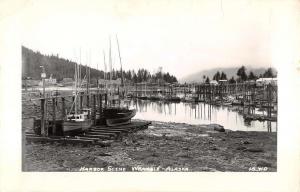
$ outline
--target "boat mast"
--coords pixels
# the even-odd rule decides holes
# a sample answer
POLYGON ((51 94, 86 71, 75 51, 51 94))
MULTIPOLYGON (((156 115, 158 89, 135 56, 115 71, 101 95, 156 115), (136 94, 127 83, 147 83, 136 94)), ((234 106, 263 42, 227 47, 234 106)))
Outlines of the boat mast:
POLYGON ((89 76, 88 75, 88 68, 89 54, 87 53, 86 55, 87 59, 85 69, 86 67, 86 77, 87 75, 86 84, 86 93, 89 94, 88 83, 89 76))
POLYGON ((91 49, 89 49, 89 61, 88 74, 88 90, 90 93, 90 73, 91 59, 92 58, 91 49))
POLYGON ((78 82, 80 86, 81 84, 81 46, 80 48, 80 52, 79 55, 80 53, 79 58, 78 73, 79 73, 78 78, 78 82))
POLYGON ((78 74, 77 67, 78 69, 77 64, 77 62, 75 62, 75 98, 74 102, 75 106, 75 114, 77 114, 77 107, 76 103, 77 91, 77 82, 78 74))
POLYGON ((112 64, 111 49, 111 39, 109 36, 109 59, 110 73, 110 80, 109 78, 110 82, 110 85, 109 88, 111 92, 111 88, 112 74, 112 64))
POLYGON ((119 58, 121 67, 121 86, 122 88, 124 86, 123 82, 124 84, 123 79, 123 75, 122 64, 120 51, 118 38, 116 34, 116 39, 118 47, 119 58))
POLYGON ((104 79, 105 91, 107 91, 106 81, 107 69, 105 58, 105 52, 103 49, 104 63, 104 79))
POLYGON ((98 65, 98 61, 97 63, 97 73, 98 75, 96 76, 97 80, 97 93, 99 93, 99 72, 98 65))
MULTIPOLYGON (((77 87, 79 84, 79 91, 80 91, 82 83, 81 78, 81 48, 80 46, 79 59, 79 63, 77 71, 78 71, 77 82, 78 80, 77 87)), ((75 106, 77 106, 77 99, 76 101, 77 96, 78 93, 76 91, 75 100, 76 100, 75 106)), ((79 96, 79 103, 81 103, 81 99, 79 96)))
POLYGON ((125 92, 124 85, 123 73, 122 64, 121 56, 120 51, 118 38, 116 33, 116 39, 118 47, 119 58, 121 67, 121 94, 123 98, 124 94, 124 90, 125 92))

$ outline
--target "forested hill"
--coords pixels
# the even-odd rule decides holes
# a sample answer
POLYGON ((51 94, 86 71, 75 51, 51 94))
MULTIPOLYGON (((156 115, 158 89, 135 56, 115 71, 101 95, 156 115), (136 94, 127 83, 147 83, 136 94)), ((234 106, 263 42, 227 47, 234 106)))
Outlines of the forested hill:
MULTIPOLYGON (((59 81, 66 77, 73 78, 74 78, 75 70, 75 63, 69 60, 61 58, 60 57, 51 55, 52 56, 43 55, 39 52, 35 52, 23 46, 22 47, 22 77, 30 77, 33 79, 40 79, 41 77, 42 68, 39 66, 44 66, 47 74, 47 78, 52 74, 54 79, 55 78, 59 81)), ((91 78, 93 78, 97 76, 95 75, 99 75, 103 76, 103 71, 98 71, 94 69, 91 68, 91 78)), ((86 75, 85 74, 85 69, 86 68, 82 69, 82 76, 86 75)))
MULTIPOLYGON (((40 79, 41 77, 42 68, 39 66, 44 66, 47 74, 47 78, 49 78, 50 74, 59 81, 65 78, 74 78, 75 70, 75 63, 67 59, 59 58, 58 56, 50 55, 44 55, 38 52, 35 52, 23 46, 22 47, 22 78, 29 77, 33 79, 40 79)), ((166 82, 171 83, 177 82, 177 78, 174 76, 167 73, 158 72, 154 74, 150 74, 150 72, 145 69, 139 69, 137 72, 129 70, 130 71, 124 71, 123 74, 124 79, 134 82, 152 81, 162 80, 166 82)), ((90 71, 90 75, 91 79, 104 78, 104 72, 91 68, 90 71)), ((121 72, 112 70, 112 79, 116 79, 121 77, 121 72)), ((81 71, 82 78, 86 73, 86 69, 84 65, 81 71)), ((110 74, 108 71, 107 76, 109 79, 110 74)))

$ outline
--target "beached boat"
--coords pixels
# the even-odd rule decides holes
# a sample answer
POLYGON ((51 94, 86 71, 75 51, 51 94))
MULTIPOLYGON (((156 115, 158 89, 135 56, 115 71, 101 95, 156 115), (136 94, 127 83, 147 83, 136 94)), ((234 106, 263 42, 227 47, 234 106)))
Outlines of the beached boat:
MULTIPOLYGON (((112 106, 108 108, 103 109, 103 118, 106 123, 107 126, 114 126, 125 125, 130 123, 132 118, 136 115, 136 111, 135 109, 131 110, 125 107, 120 106, 120 103, 118 107, 118 105, 112 106)), ((121 68, 121 74, 123 74, 122 69, 122 65, 120 53, 119 45, 117 37, 116 36, 118 47, 119 56, 121 68)), ((123 76, 121 76, 121 88, 125 87, 124 86, 123 81, 123 76)), ((110 50, 109 54, 110 62, 110 67, 111 65, 111 44, 110 46, 110 50)), ((111 102, 114 103, 116 102, 111 102)))
POLYGON ((67 121, 66 119, 63 123, 63 131, 64 133, 73 132, 80 132, 88 130, 92 125, 92 120, 88 118, 87 117, 85 114, 69 114, 71 115, 67 115, 67 121))
POLYGON ((125 125, 130 123, 132 118, 136 115, 136 110, 134 109, 131 110, 126 108, 118 107, 119 108, 111 107, 113 108, 108 108, 104 109, 104 116, 106 123, 107 126, 114 126, 125 125))
POLYGON ((68 114, 66 118, 67 119, 63 121, 63 127, 62 125, 63 133, 65 134, 73 132, 82 132, 87 130, 91 127, 93 122, 92 121, 90 117, 91 117, 91 109, 87 108, 86 109, 82 109, 80 113, 76 112, 68 114))
POLYGON ((67 114, 66 118, 63 122, 62 130, 64 135, 72 134, 75 132, 83 132, 89 129, 92 125, 91 114, 91 110, 90 108, 86 108, 79 110, 77 108, 77 102, 78 94, 81 92, 76 89, 81 88, 80 81, 77 80, 80 79, 79 71, 80 71, 79 67, 76 63, 75 66, 75 99, 70 110, 69 114, 67 114), (74 106, 74 110, 73 112, 73 108, 74 106))

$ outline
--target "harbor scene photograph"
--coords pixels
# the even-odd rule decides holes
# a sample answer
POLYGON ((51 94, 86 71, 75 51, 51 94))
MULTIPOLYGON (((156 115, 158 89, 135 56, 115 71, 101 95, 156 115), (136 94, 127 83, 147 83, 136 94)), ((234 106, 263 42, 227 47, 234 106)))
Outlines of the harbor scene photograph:
POLYGON ((24 13, 26 33, 22 35, 22 44, 19 48, 22 67, 21 71, 22 147, 22 172, 277 172, 277 133, 282 131, 278 125, 278 83, 280 75, 272 50, 273 36, 273 28, 278 15, 274 14, 272 1, 222 1, 169 1, 138 1, 134 4, 124 1, 104 1, 101 5, 96 3, 86 3, 81 6, 63 0, 61 4, 35 1, 24 13))

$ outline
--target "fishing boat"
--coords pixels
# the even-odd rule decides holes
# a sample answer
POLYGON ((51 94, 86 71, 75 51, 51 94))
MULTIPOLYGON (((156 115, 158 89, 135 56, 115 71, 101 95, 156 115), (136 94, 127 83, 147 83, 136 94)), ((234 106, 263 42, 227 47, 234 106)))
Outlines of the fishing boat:
POLYGON ((232 105, 242 105, 242 102, 238 100, 236 100, 236 99, 232 101, 232 105))
POLYGON ((63 123, 63 132, 65 133, 76 132, 80 132, 88 130, 92 125, 92 121, 89 117, 90 111, 84 111, 81 113, 76 113, 67 115, 67 121, 66 119, 63 123))
MULTIPOLYGON (((117 105, 106 108, 103 109, 103 117, 105 121, 107 126, 114 126, 125 125, 130 123, 132 118, 136 115, 136 110, 134 109, 131 110, 126 107, 120 105, 120 102, 119 105, 117 105)), ((122 64, 119 46, 118 39, 116 35, 116 37, 118 48, 119 56, 121 68, 121 89, 124 87, 123 80, 122 64)), ((111 44, 110 47, 109 55, 110 59, 110 66, 112 65, 111 60, 111 44)))
POLYGON ((138 96, 138 99, 145 100, 149 99, 148 98, 147 96, 143 95, 142 96, 138 96))
POLYGON ((197 102, 197 96, 190 94, 186 95, 186 97, 184 99, 185 102, 197 102))
POLYGON ((78 132, 83 132, 87 130, 92 126, 91 113, 91 109, 89 108, 84 108, 80 110, 77 109, 77 101, 80 91, 76 90, 81 87, 80 83, 80 68, 76 63, 75 65, 75 92, 74 94, 75 98, 70 110, 69 114, 66 115, 66 119, 63 122, 62 130, 64 135, 67 135, 72 134, 78 132), (74 106, 74 110, 73 112, 73 108, 74 106))
POLYGON ((166 101, 175 102, 180 102, 181 101, 180 97, 173 95, 166 95, 165 98, 166 101))
POLYGON ((154 101, 160 100, 160 99, 159 95, 151 95, 149 98, 149 100, 154 101))

